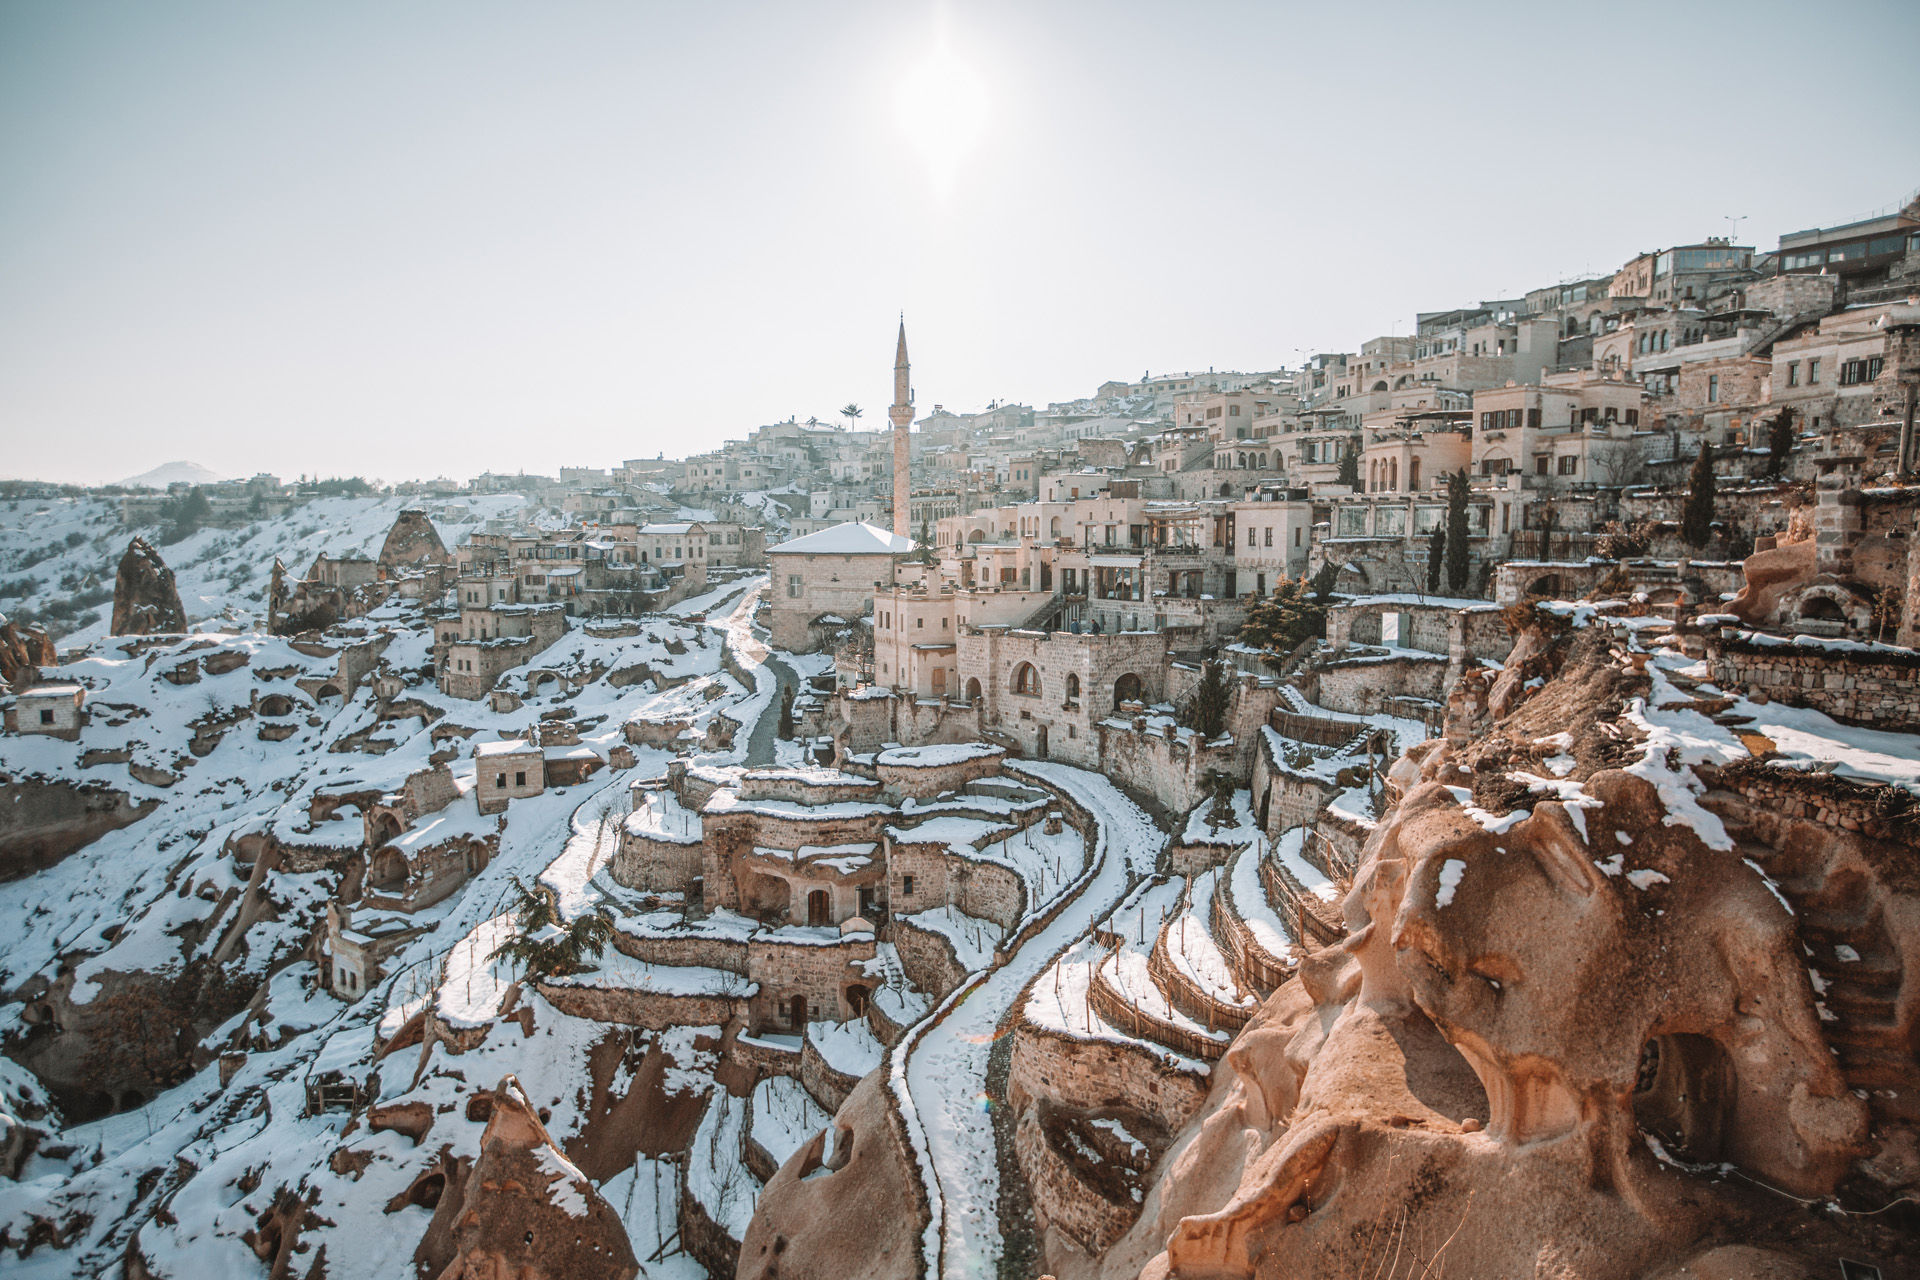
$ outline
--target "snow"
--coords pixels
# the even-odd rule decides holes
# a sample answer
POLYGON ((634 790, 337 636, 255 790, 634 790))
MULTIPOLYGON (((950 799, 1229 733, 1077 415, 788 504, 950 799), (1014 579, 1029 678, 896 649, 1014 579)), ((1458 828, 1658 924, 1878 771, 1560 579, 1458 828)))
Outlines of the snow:
POLYGON ((807 1037, 826 1064, 842 1074, 858 1078, 878 1069, 883 1063, 886 1050, 864 1021, 855 1020, 844 1023, 814 1022, 808 1024, 807 1037))
MULTIPOLYGON (((1227 868, 1227 887, 1234 914, 1247 929, 1255 944, 1278 965, 1290 967, 1296 963, 1291 935, 1279 915, 1270 904, 1258 874, 1259 850, 1251 845, 1237 853, 1227 868)), ((1305 828, 1296 828, 1283 836, 1283 841, 1299 833, 1303 841, 1305 828)))
POLYGON ((788 553, 818 555, 900 555, 913 551, 913 540, 892 533, 888 530, 863 522, 848 522, 767 548, 769 554, 788 553))
POLYGON ((713 1221, 737 1241, 743 1238, 761 1188, 759 1182, 740 1158, 741 1138, 748 1111, 747 1099, 733 1099, 723 1090, 715 1090, 691 1143, 685 1166, 685 1190, 704 1208, 713 1221))
POLYGON ((732 971, 704 966, 655 964, 635 959, 609 947, 600 958, 595 969, 575 974, 543 977, 541 981, 552 986, 585 988, 609 991, 635 991, 672 996, 704 996, 749 998, 758 993, 759 985, 732 971))
POLYGON ((784 1166, 800 1149, 831 1122, 831 1116, 812 1099, 797 1079, 776 1075, 761 1081, 753 1090, 750 1135, 771 1157, 776 1167, 784 1166))
POLYGON ((1121 899, 1131 874, 1145 874, 1152 869, 1164 840, 1149 817, 1103 777, 1054 762, 1008 762, 1009 771, 1059 786, 1093 814, 1100 827, 1093 864, 1068 903, 1046 927, 1022 939, 1007 964, 964 982, 925 1020, 910 1030, 888 1056, 889 1085, 899 1106, 933 1213, 921 1244, 929 1274, 988 1275, 995 1270, 1002 1246, 998 1220, 999 1167, 992 1127, 982 1116, 987 1062, 992 1045, 1019 992, 1121 899))
POLYGON ((978 741, 958 744, 942 744, 911 748, 897 748, 881 752, 876 758, 876 764, 899 767, 928 768, 961 764, 970 761, 1005 756, 1005 748, 978 741))
POLYGON ((1698 804, 1697 796, 1707 789, 1688 766, 1704 763, 1724 765, 1749 755, 1745 747, 1727 728, 1717 725, 1696 710, 1663 707, 1663 703, 1678 700, 1677 693, 1656 662, 1647 665, 1652 684, 1649 698, 1635 698, 1623 718, 1648 734, 1642 759, 1624 770, 1652 782, 1666 810, 1664 826, 1690 826, 1711 849, 1730 850, 1735 846, 1719 817, 1698 804))
POLYGON ((1274 846, 1273 853, 1296 882, 1322 901, 1330 903, 1337 901, 1342 896, 1338 886, 1323 872, 1304 857, 1305 841, 1310 829, 1306 827, 1296 827, 1288 830, 1274 846))
POLYGON ((1529 809, 1516 809, 1504 815, 1496 815, 1485 809, 1474 804, 1471 789, 1457 786, 1447 786, 1446 788, 1465 812, 1487 831, 1494 834, 1503 834, 1514 826, 1530 817, 1533 812, 1529 809))
POLYGON ((705 1270, 690 1256, 676 1250, 657 1260, 650 1260, 675 1236, 678 1229, 676 1205, 678 1168, 672 1161, 653 1159, 636 1153, 633 1166, 601 1185, 601 1194, 621 1217, 634 1255, 642 1261, 640 1275, 648 1280, 708 1280, 705 1270))
POLYGON ((1221 1003, 1251 1009, 1256 1002, 1254 995, 1241 991, 1229 963, 1214 940, 1211 931, 1212 896, 1221 871, 1216 867, 1195 878, 1187 888, 1185 908, 1167 934, 1167 954, 1172 963, 1195 987, 1221 1003))
POLYGON ((1443 908, 1451 904, 1458 886, 1461 882, 1466 868, 1466 862, 1458 859, 1447 859, 1443 864, 1435 897, 1435 908, 1443 908))
POLYGON ((1652 888, 1655 884, 1670 883, 1669 877, 1659 871, 1651 869, 1641 869, 1626 873, 1626 879, 1634 888, 1644 891, 1652 888))

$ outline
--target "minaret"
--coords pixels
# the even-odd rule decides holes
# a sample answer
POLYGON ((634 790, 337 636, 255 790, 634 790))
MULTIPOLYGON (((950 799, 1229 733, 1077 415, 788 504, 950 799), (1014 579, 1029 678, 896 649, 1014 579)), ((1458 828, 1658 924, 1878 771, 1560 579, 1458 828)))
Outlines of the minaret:
POLYGON ((893 450, 893 531, 896 535, 911 538, 910 521, 910 427, 913 412, 908 352, 902 316, 899 332, 894 373, 894 399, 889 414, 894 429, 893 450))

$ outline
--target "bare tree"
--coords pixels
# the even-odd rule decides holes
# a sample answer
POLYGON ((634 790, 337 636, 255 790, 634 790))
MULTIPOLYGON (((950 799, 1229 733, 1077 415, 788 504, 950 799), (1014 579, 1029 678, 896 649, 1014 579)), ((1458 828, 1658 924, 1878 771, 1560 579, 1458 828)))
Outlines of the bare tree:
POLYGON ((1616 487, 1636 482, 1641 478, 1646 459, 1646 450, 1643 443, 1630 439, 1595 440, 1589 445, 1588 462, 1590 474, 1595 483, 1608 487, 1616 487))

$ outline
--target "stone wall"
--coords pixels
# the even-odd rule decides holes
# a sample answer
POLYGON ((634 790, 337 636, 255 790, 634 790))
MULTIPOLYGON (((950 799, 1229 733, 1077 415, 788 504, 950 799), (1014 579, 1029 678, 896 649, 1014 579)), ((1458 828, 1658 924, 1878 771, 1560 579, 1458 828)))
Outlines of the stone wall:
POLYGON ((703 849, 701 840, 674 840, 637 836, 622 829, 619 848, 609 863, 608 872, 616 882, 626 887, 649 892, 689 892, 694 879, 703 873, 703 849))
POLYGON ((830 1113, 836 1113, 859 1082, 859 1078, 839 1071, 825 1061, 809 1036, 803 1042, 797 1078, 812 1098, 830 1113))
POLYGON ((1792 706, 1816 709, 1844 723, 1894 730, 1920 730, 1920 652, 1883 646, 1872 648, 1850 642, 1775 643, 1755 640, 1751 633, 1737 632, 1709 642, 1714 683, 1723 689, 1758 692, 1792 706))
POLYGON ((899 956, 902 968, 911 983, 922 991, 929 993, 936 1004, 965 981, 968 972, 955 958, 951 945, 943 935, 896 919, 890 927, 890 938, 899 956))
POLYGON ((749 972, 748 945, 745 941, 701 934, 651 936, 631 933, 616 928, 610 938, 615 949, 632 958, 646 963, 676 966, 695 966, 726 970, 745 976, 749 972))
POLYGON ((720 995, 688 995, 626 989, 612 990, 565 984, 536 979, 533 985, 546 1000, 562 1013, 595 1021, 633 1026, 659 1031, 676 1026, 702 1026, 723 1025, 747 1011, 748 1000, 720 995))
POLYGON ((1025 1001, 1016 1020, 1008 1087, 1008 1103, 1022 1111, 1038 1098, 1083 1108, 1125 1107, 1145 1112, 1170 1132, 1176 1132, 1204 1105, 1210 1072, 1173 1064, 1165 1052, 1140 1043, 1081 1039, 1034 1024, 1024 1016, 1025 1001))
POLYGON ((1442 656, 1418 656, 1401 654, 1388 657, 1359 657, 1323 663, 1307 675, 1316 688, 1310 696, 1317 705, 1342 714, 1369 715, 1387 710, 1388 699, 1405 696, 1443 703, 1450 684, 1450 661, 1442 656))
POLYGON ((833 945, 810 945, 755 938, 748 945, 748 977, 759 984, 760 990, 751 1003, 749 1013, 751 1026, 775 1028, 793 1034, 803 1034, 804 1029, 789 1026, 790 1001, 797 995, 806 999, 809 1018, 843 1022, 855 1016, 846 992, 854 985, 871 990, 877 980, 867 976, 860 964, 875 958, 877 941, 872 933, 848 937, 833 945))
POLYGON ((820 642, 821 632, 812 622, 823 615, 837 615, 852 623, 868 610, 876 583, 893 584, 896 564, 892 555, 793 554, 775 550, 768 553, 771 578, 767 596, 771 604, 771 638, 775 647, 798 653, 811 652, 820 642))
POLYGON ((1151 727, 1140 717, 1129 728, 1100 723, 1098 730, 1098 760, 1094 767, 1124 788, 1167 812, 1186 812, 1209 793, 1205 776, 1211 771, 1236 772, 1238 754, 1234 741, 1206 744, 1191 730, 1151 727))

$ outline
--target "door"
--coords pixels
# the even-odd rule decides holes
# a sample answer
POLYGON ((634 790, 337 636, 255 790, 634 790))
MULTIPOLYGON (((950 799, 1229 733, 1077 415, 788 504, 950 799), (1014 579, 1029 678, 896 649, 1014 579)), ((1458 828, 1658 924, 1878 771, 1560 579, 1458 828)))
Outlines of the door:
POLYGON ((793 995, 788 1002, 789 1025, 797 1033, 804 1034, 809 1014, 808 1003, 804 995, 793 995))
POLYGON ((1037 727, 1036 738, 1036 755, 1041 759, 1048 759, 1048 728, 1044 725, 1037 727))
POLYGON ((823 927, 831 924, 830 894, 824 889, 810 891, 807 898, 807 916, 809 926, 823 927))

